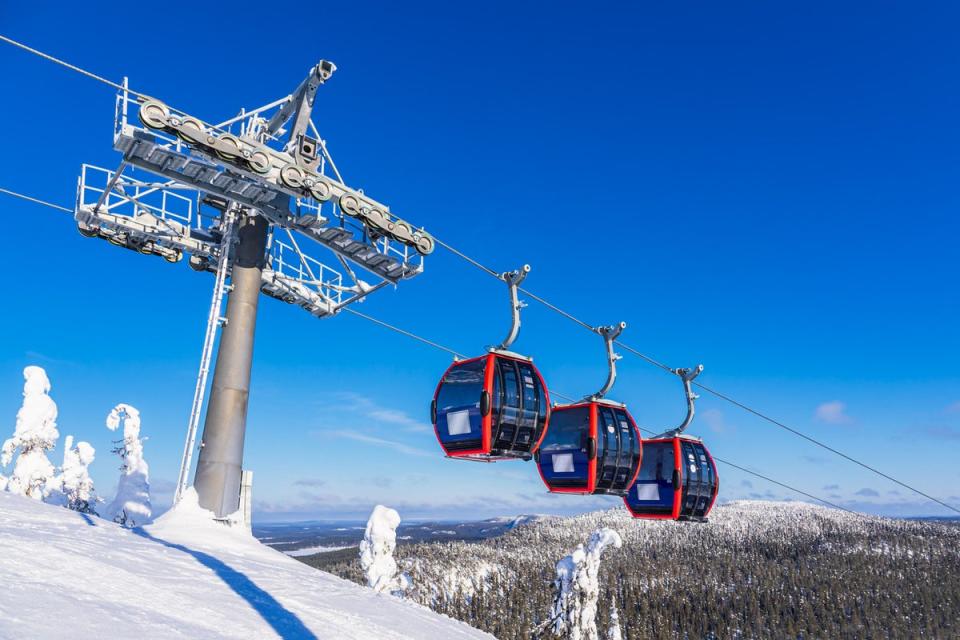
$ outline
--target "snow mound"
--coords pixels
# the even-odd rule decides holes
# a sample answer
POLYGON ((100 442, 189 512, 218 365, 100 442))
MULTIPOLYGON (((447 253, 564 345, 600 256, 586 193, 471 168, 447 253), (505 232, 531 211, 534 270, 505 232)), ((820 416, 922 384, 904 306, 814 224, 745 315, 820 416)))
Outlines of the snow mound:
POLYGON ((189 493, 178 506, 146 528, 127 529, 108 521, 7 493, 0 494, 0 638, 210 638, 259 638, 363 640, 435 639, 491 639, 486 634, 413 603, 374 592, 312 568, 258 543, 243 527, 220 523, 198 506, 195 494, 189 493))

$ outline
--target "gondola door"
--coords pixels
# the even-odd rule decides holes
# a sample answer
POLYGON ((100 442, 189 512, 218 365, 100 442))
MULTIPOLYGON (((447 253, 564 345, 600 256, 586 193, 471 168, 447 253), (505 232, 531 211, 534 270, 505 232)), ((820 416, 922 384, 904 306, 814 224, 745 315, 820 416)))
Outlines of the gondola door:
POLYGON ((595 493, 604 493, 624 496, 638 473, 642 450, 641 440, 633 422, 625 410, 601 404, 595 404, 596 420, 597 455, 595 493))
POLYGON ((682 519, 704 519, 710 510, 717 492, 717 479, 712 458, 701 443, 683 439, 678 439, 680 447, 681 466, 683 474, 683 502, 678 517, 682 519))
POLYGON ((554 408, 550 421, 550 426, 538 451, 538 468, 544 482, 551 492, 566 493, 593 493, 596 484, 597 462, 597 428, 596 405, 591 403, 554 408))

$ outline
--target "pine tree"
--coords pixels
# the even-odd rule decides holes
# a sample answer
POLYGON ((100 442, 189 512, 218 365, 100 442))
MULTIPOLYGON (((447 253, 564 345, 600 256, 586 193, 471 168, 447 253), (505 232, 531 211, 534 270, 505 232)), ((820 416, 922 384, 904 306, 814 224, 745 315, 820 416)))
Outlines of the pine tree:
POLYGON ((73 436, 69 435, 65 440, 63 462, 60 473, 55 482, 56 488, 51 497, 56 493, 58 502, 67 508, 83 513, 98 515, 95 509, 95 505, 99 500, 94 493, 94 483, 89 474, 89 465, 93 462, 95 455, 95 450, 88 442, 80 442, 73 446, 73 436))
POLYGON ((364 537, 359 546, 360 563, 369 586, 379 593, 388 592, 400 597, 411 586, 409 577, 404 573, 399 573, 394 554, 396 547, 396 530, 401 521, 398 511, 377 504, 372 512, 367 524, 364 537))
POLYGON ((610 618, 609 625, 606 637, 606 640, 622 640, 622 633, 618 610, 617 609, 615 600, 611 601, 610 614, 610 618))
POLYGON ((56 426, 57 406, 49 395, 51 386, 45 370, 36 366, 29 366, 24 369, 23 403, 17 414, 14 436, 5 441, 0 452, 0 466, 8 466, 17 453, 15 468, 11 476, 5 480, 6 490, 38 500, 44 499, 49 492, 48 485, 53 479, 54 468, 45 453, 53 449, 59 436, 56 426))
POLYGON ((115 498, 105 510, 104 517, 130 529, 148 523, 152 514, 149 480, 149 467, 143 456, 143 441, 140 437, 140 416, 138 410, 127 404, 118 404, 110 413, 106 420, 106 426, 113 431, 122 426, 123 439, 115 442, 117 446, 111 451, 122 459, 121 473, 115 498))
POLYGON ((591 535, 586 550, 582 544, 571 553, 559 561, 556 566, 555 597, 550 618, 554 634, 567 634, 568 640, 599 640, 596 624, 597 606, 600 592, 599 579, 600 557, 605 548, 612 546, 619 549, 622 545, 622 539, 614 529, 604 528, 596 531, 591 535))

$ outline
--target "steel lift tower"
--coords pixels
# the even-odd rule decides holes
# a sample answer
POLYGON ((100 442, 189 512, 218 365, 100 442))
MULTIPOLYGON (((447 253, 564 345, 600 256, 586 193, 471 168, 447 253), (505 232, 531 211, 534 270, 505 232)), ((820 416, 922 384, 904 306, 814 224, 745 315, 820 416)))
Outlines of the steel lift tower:
POLYGON ((240 508, 243 453, 259 293, 299 306, 318 318, 330 317, 381 288, 421 274, 425 257, 435 249, 430 234, 393 214, 387 206, 344 183, 311 117, 317 91, 337 70, 331 62, 320 61, 291 95, 216 124, 207 123, 153 99, 121 90, 116 101, 114 147, 123 157, 115 172, 84 164, 79 181, 75 216, 81 235, 105 239, 114 245, 177 262, 187 253, 192 269, 215 273, 215 281, 176 495, 178 501, 187 487, 217 331, 222 327, 194 482, 202 506, 222 518, 240 508), (324 263, 314 256, 318 251, 327 257, 324 263), (136 107, 137 119, 128 115, 136 107), (220 314, 226 296, 226 313, 220 314))

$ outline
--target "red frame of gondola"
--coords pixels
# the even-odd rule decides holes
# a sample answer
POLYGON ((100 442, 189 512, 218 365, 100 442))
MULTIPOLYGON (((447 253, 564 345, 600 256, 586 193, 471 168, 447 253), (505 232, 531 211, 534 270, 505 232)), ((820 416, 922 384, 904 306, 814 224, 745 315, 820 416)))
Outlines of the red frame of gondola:
POLYGON ((449 457, 464 457, 480 455, 491 455, 491 438, 493 409, 494 403, 493 392, 494 360, 499 358, 528 363, 535 374, 543 390, 546 408, 545 423, 543 431, 537 441, 531 448, 530 454, 533 455, 538 449, 549 428, 549 418, 551 412, 549 390, 539 370, 530 359, 509 356, 502 353, 490 352, 484 355, 454 362, 445 371, 435 390, 434 403, 438 398, 439 392, 447 375, 452 369, 467 363, 485 359, 483 390, 489 394, 491 403, 489 412, 482 418, 481 426, 482 432, 480 449, 461 450, 451 453, 444 445, 440 437, 436 420, 434 424, 435 436, 444 452, 449 457))
MULTIPOLYGON (((554 407, 553 412, 579 408, 586 406, 590 406, 589 421, 589 436, 594 442, 594 455, 588 462, 588 480, 586 489, 576 488, 552 487, 545 477, 540 464, 537 465, 538 472, 544 484, 550 493, 560 493, 586 495, 593 495, 596 489, 596 476, 597 454, 599 447, 597 428, 597 413, 600 402, 592 401, 554 407)), ((627 484, 628 490, 635 482, 642 465, 643 445, 643 440, 638 427, 632 416, 625 406, 620 406, 627 417, 640 445, 641 458, 634 475, 627 484)), ((607 405, 616 407, 619 405, 607 405)))
MULTIPOLYGON (((673 510, 671 514, 645 514, 639 515, 632 510, 626 495, 623 499, 625 505, 633 518, 642 519, 653 519, 678 520, 680 516, 684 470, 681 460, 681 450, 680 441, 684 439, 680 437, 656 438, 642 440, 643 444, 650 443, 672 442, 674 454, 674 471, 678 473, 678 477, 680 481, 674 491, 673 510)), ((705 518, 709 515, 716 501, 719 490, 719 477, 714 459, 708 448, 703 446, 713 470, 716 481, 710 504, 703 516, 705 518)), ((629 485, 632 489, 636 479, 629 485)))

